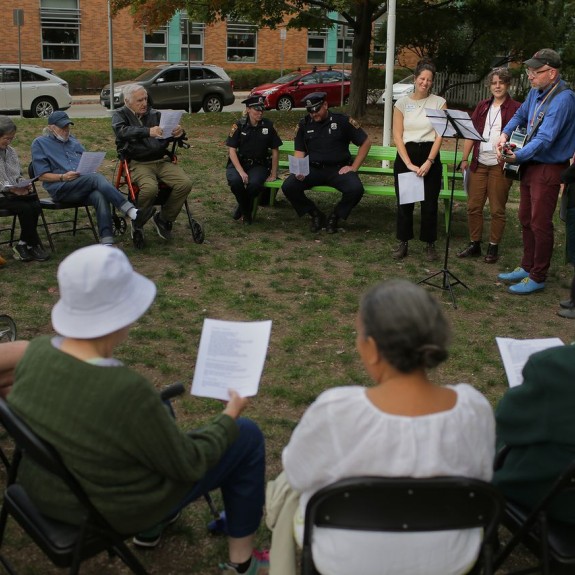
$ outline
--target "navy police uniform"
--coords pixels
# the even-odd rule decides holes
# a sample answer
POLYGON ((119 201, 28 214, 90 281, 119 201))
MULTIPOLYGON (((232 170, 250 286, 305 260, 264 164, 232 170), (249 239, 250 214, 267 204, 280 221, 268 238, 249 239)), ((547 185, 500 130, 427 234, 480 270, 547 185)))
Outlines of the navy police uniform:
MULTIPOLYGON (((344 114, 329 111, 327 118, 316 123, 309 114, 300 120, 295 134, 294 149, 309 155, 310 173, 302 180, 298 180, 293 174, 288 177, 282 186, 283 192, 294 208, 299 216, 320 214, 323 220, 323 216, 313 201, 305 195, 305 191, 317 185, 328 185, 335 188, 342 193, 341 199, 335 207, 330 218, 337 222, 338 217, 345 221, 353 208, 361 199, 364 193, 363 185, 356 172, 353 171, 340 175, 339 171, 343 166, 351 165, 352 159, 349 150, 350 142, 360 147, 369 136, 354 119, 344 114)), ((320 109, 325 99, 325 93, 320 92, 308 95, 304 102, 310 114, 320 109)))
MULTIPOLYGON (((254 197, 258 196, 270 172, 270 150, 280 148, 282 141, 270 120, 263 118, 254 126, 247 115, 234 123, 225 143, 229 147, 235 149, 243 170, 247 173, 249 178, 248 183, 244 184, 240 175, 229 158, 226 173, 228 184, 237 200, 240 211, 246 221, 250 221, 254 197)), ((243 101, 247 106, 263 110, 264 105, 262 96, 254 96, 243 101)))

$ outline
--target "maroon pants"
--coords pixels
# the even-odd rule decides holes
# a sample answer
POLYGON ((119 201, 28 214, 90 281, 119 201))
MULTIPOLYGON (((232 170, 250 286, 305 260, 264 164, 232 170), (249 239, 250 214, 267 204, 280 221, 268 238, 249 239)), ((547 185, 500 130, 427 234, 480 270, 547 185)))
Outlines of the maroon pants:
POLYGON ((521 267, 528 272, 531 279, 537 282, 545 282, 553 251, 554 239, 553 215, 556 208, 561 182, 560 177, 561 172, 568 167, 568 163, 562 164, 529 164, 522 166, 521 171, 519 220, 522 227, 523 255, 521 267))

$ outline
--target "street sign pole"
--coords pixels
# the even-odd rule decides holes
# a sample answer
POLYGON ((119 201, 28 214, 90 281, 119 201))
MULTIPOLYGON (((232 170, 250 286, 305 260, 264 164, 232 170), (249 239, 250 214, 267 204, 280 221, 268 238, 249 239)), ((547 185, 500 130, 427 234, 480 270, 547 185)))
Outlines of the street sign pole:
POLYGON ((22 66, 21 43, 21 28, 24 22, 24 9, 13 9, 13 19, 14 23, 18 28, 18 51, 19 73, 19 88, 20 110, 20 117, 23 118, 23 103, 22 80, 22 66))

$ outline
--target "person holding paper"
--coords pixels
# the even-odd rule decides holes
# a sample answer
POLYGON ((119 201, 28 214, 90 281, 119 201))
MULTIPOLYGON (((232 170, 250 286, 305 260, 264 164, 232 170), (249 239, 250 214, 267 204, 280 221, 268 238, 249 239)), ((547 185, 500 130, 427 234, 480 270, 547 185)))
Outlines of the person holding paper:
POLYGON ((32 144, 32 161, 33 171, 51 197, 58 202, 88 202, 95 208, 100 241, 103 245, 113 245, 114 237, 112 214, 110 203, 138 225, 143 225, 154 213, 153 208, 138 210, 100 173, 81 174, 76 171, 82 155, 85 150, 78 140, 70 134, 70 127, 73 123, 65 111, 52 112, 48 119, 48 125, 41 136, 35 139, 32 144))
POLYGON ((266 191, 261 189, 264 182, 277 179, 279 156, 278 148, 282 145, 282 141, 271 121, 263 117, 265 106, 264 98, 260 96, 251 96, 242 102, 246 107, 245 115, 239 120, 234 123, 226 140, 229 155, 226 173, 228 184, 237 201, 238 205, 233 216, 236 220, 241 218, 245 224, 251 224, 254 199, 266 191))
POLYGON ((508 163, 519 164, 520 186, 519 221, 522 229, 523 255, 519 266, 512 271, 498 274, 498 279, 510 285, 508 292, 517 295, 528 295, 544 289, 554 247, 554 234, 553 217, 556 207, 561 184, 561 173, 567 168, 575 150, 575 94, 561 78, 560 71, 562 64, 560 55, 552 49, 545 48, 536 52, 533 57, 525 61, 527 76, 532 87, 525 100, 513 117, 503 128, 497 147, 498 157, 508 163), (513 150, 505 146, 515 130, 523 128, 526 132, 526 139, 522 147, 513 150))
MULTIPOLYGON (((371 387, 351 386, 330 389, 322 393, 303 415, 282 455, 285 478, 291 488, 300 494, 292 529, 301 545, 305 507, 311 496, 323 487, 348 476, 424 477, 458 475, 487 481, 491 479, 495 440, 495 424, 492 410, 486 398, 468 384, 442 386, 433 382, 429 372, 447 359, 450 327, 439 303, 425 288, 404 280, 391 280, 374 285, 362 297, 356 323, 356 348, 364 368, 373 383, 371 387)), ((313 550, 314 562, 320 572, 335 575, 358 573, 365 575, 443 575, 468 573, 476 560, 482 535, 480 529, 427 533, 372 533, 357 531, 318 529, 314 533, 313 550)), ((270 555, 272 575, 278 562, 279 573, 288 574, 280 566, 289 562, 289 557, 281 554, 290 541, 276 538, 275 524, 270 555)), ((277 482, 268 491, 269 501, 273 501, 277 482)))
MULTIPOLYGON (((18 242, 13 245, 13 257, 18 260, 26 262, 33 261, 46 261, 51 256, 44 250, 37 232, 38 220, 41 210, 37 195, 33 191, 31 183, 17 187, 24 179, 21 175, 21 168, 16 150, 10 145, 16 134, 17 128, 12 119, 6 116, 0 116, 0 208, 9 210, 18 217, 20 228, 20 236, 18 242)), ((0 257, 0 266, 7 261, 0 257)))
MULTIPOLYGON (((153 223, 159 236, 166 241, 171 240, 173 224, 181 210, 192 189, 192 181, 180 166, 172 161, 168 153, 168 146, 176 139, 185 138, 185 132, 179 124, 169 134, 165 134, 160 126, 161 113, 148 105, 148 95, 146 89, 138 84, 129 84, 123 88, 125 106, 113 112, 112 125, 115 135, 118 154, 129 161, 131 179, 139 187, 138 206, 144 209, 153 207, 158 194, 158 183, 162 182, 171 189, 170 193, 160 211, 153 216, 153 223)), ((136 230, 143 234, 142 228, 134 225, 132 235, 136 230)), ((195 222, 200 228, 194 235, 202 233, 200 224, 195 222)))
MULTIPOLYGON (((221 489, 225 506, 229 547, 229 563, 224 564, 227 574, 254 573, 267 562, 260 554, 253 555, 254 535, 262 518, 264 497, 265 451, 263 435, 254 422, 240 417, 248 401, 232 391, 222 413, 209 423, 188 432, 181 430, 151 382, 115 357, 116 348, 128 337, 130 326, 147 311, 155 298, 156 288, 154 282, 135 272, 124 252, 94 245, 76 250, 62 261, 58 270, 59 300, 52 309, 52 324, 57 335, 40 337, 31 341, 17 366, 13 386, 8 396, 9 405, 35 431, 52 444, 83 486, 94 505, 120 533, 134 536, 136 546, 152 548, 158 544, 165 527, 176 520, 181 509, 211 490, 221 489)), ((38 469, 24 457, 18 477, 43 514, 74 525, 78 512, 76 501, 63 484, 53 481, 48 473, 38 469)))
POLYGON ((501 163, 497 157, 496 148, 502 129, 511 119, 521 104, 513 99, 508 92, 512 77, 508 68, 495 68, 487 75, 485 83, 492 93, 491 97, 478 103, 471 117, 476 130, 486 141, 465 140, 463 150, 463 158, 460 164, 462 172, 469 170, 467 188, 468 196, 467 209, 470 244, 458 253, 458 258, 482 256, 481 244, 483 232, 483 211, 488 199, 491 218, 487 252, 484 259, 485 263, 494 263, 499 259, 498 249, 504 232, 506 220, 506 203, 513 180, 505 177, 501 163), (472 151, 471 164, 467 161, 472 151))
MULTIPOLYGON (((495 472, 493 482, 508 499, 530 508, 538 504, 556 479, 575 460, 575 394, 573 390, 575 379, 575 345, 565 345, 546 349, 530 356, 523 370, 523 383, 507 390, 496 409, 496 431, 498 448, 505 450, 505 456, 495 472)), ((575 491, 558 497, 550 509, 550 516, 555 519, 575 524, 575 491)), ((575 277, 571 287, 571 297, 575 302, 575 277)))
POLYGON ((357 173, 369 151, 371 144, 366 133, 356 120, 344 114, 334 113, 329 110, 325 92, 315 92, 307 95, 303 102, 309 114, 299 122, 294 139, 294 156, 300 158, 309 156, 310 171, 308 175, 298 174, 290 174, 283 184, 281 189, 300 217, 307 214, 311 217, 311 231, 315 233, 325 227, 327 233, 337 233, 339 220, 346 220, 354 207, 361 199, 364 193, 364 187, 357 173), (334 187, 342 193, 342 198, 334 208, 327 219, 312 200, 305 195, 305 190, 317 185, 326 185, 334 187), (352 160, 349 150, 350 142, 359 147, 356 157, 352 160))
POLYGON ((393 259, 402 259, 408 255, 408 241, 414 238, 413 223, 414 202, 402 203, 399 173, 413 172, 424 181, 424 199, 421 204, 420 240, 426 244, 426 258, 431 261, 438 259, 435 244, 437 237, 438 200, 442 182, 442 167, 440 159, 440 150, 442 139, 436 132, 426 115, 426 109, 446 109, 445 99, 431 93, 434 77, 436 72, 435 65, 428 59, 423 59, 418 62, 414 73, 415 87, 413 94, 402 97, 395 103, 393 118, 393 139, 398 152, 394 164, 394 176, 397 199, 397 216, 396 231, 398 244, 392 253, 393 259))

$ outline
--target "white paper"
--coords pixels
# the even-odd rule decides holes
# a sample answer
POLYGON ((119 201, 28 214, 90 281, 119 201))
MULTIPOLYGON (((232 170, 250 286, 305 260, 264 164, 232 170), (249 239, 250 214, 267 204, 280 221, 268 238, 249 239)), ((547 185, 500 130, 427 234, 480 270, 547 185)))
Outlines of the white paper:
POLYGON ((75 171, 81 174, 88 174, 97 172, 105 157, 105 152, 83 152, 79 162, 78 167, 73 171, 75 171))
POLYGON ((166 139, 171 138, 174 130, 180 123, 181 118, 184 110, 164 110, 159 113, 161 113, 160 122, 159 126, 163 131, 163 135, 158 139, 166 139))
POLYGON ((288 155, 289 165, 289 172, 296 175, 301 175, 306 176, 310 174, 309 165, 309 156, 307 156, 300 158, 290 155, 288 155))
POLYGON ((38 179, 36 176, 35 178, 29 179, 23 179, 19 181, 15 184, 6 184, 3 188, 7 190, 16 189, 21 189, 28 188, 32 183, 38 179))
POLYGON ((271 330, 271 320, 252 322, 240 322, 205 319, 202 331, 194 376, 191 389, 191 395, 225 400, 229 399, 228 389, 233 389, 243 397, 255 396, 257 393, 267 351, 271 330))
POLYGON ((399 202, 401 204, 406 204, 413 203, 424 200, 424 178, 417 175, 415 172, 410 171, 408 172, 398 174, 399 202))
POLYGON ((561 339, 557 338, 551 338, 529 339, 522 340, 511 338, 496 337, 496 341, 500 352, 510 387, 514 387, 523 383, 522 371, 530 355, 548 348, 560 346, 564 345, 561 339))
POLYGON ((466 195, 468 195, 468 189, 470 172, 470 168, 466 168, 463 172, 463 189, 466 195))
POLYGON ((428 118, 436 132, 443 137, 453 137, 458 135, 452 123, 456 124, 461 134, 460 137, 476 141, 484 141, 483 137, 476 130, 468 113, 460 110, 444 110, 430 109, 426 108, 425 111, 428 118))

